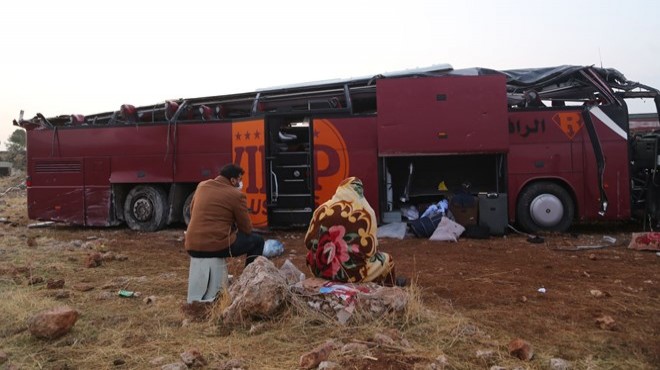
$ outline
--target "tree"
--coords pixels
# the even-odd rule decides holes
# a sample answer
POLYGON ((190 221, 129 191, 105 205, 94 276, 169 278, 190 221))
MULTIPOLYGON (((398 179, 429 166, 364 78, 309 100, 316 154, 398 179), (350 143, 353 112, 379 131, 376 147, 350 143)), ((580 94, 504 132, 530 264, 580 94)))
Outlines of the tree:
POLYGON ((9 137, 6 143, 8 153, 8 157, 9 161, 13 162, 14 168, 23 169, 24 171, 26 164, 26 134, 25 130, 21 129, 16 129, 9 137))

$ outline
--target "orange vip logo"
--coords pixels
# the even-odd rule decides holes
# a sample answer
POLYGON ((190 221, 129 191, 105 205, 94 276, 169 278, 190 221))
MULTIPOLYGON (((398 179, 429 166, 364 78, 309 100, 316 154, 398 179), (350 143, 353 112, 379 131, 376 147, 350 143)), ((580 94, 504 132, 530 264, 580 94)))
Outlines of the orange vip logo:
POLYGON ((328 119, 318 119, 313 121, 315 170, 316 175, 315 188, 315 202, 317 206, 330 199, 334 194, 339 183, 349 176, 349 170, 350 166, 348 153, 346 145, 342 136, 335 126, 328 119))
POLYGON ((571 141, 583 126, 582 115, 576 112, 563 112, 561 113, 557 113, 553 116, 553 120, 565 134, 571 141))
MULTIPOLYGON (((251 219, 255 227, 266 227, 268 222, 266 203, 267 203, 265 171, 265 155, 264 120, 252 120, 232 123, 232 161, 238 164, 246 171, 243 177, 244 190, 247 200, 247 205, 251 212, 251 219)), ((315 201, 317 206, 332 197, 339 183, 349 175, 349 161, 347 148, 342 136, 335 126, 329 120, 323 119, 313 120, 314 167, 315 201)))
POLYGON ((239 164, 245 171, 243 178, 244 189, 243 190, 246 194, 248 208, 251 210, 251 218, 252 222, 255 227, 267 227, 266 191, 266 186, 264 176, 264 168, 265 152, 264 145, 265 141, 264 136, 264 120, 253 120, 232 123, 232 157, 233 162, 239 164))

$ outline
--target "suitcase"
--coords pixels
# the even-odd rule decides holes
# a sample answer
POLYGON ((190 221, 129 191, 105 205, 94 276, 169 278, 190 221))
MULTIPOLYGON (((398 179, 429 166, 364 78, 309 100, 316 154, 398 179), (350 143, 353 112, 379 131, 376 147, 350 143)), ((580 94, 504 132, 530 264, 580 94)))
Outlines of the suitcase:
POLYGON ((508 223, 508 208, 507 194, 501 193, 479 193, 479 225, 488 227, 491 235, 503 235, 507 229, 508 223))
POLYGON ((453 216, 456 222, 465 227, 472 225, 476 225, 478 222, 478 197, 468 194, 456 194, 451 199, 449 203, 449 209, 453 216))

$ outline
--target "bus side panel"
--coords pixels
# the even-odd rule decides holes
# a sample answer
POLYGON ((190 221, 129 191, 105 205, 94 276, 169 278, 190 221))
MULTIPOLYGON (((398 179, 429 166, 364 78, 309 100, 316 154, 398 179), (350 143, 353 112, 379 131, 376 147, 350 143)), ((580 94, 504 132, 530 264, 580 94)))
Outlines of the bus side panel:
POLYGON ((504 152, 508 150, 509 144, 506 128, 508 114, 505 81, 504 75, 490 75, 488 76, 465 76, 429 78, 405 78, 381 79, 377 81, 378 127, 379 155, 504 152))
POLYGON ((377 152, 377 121, 375 117, 367 117, 365 118, 348 118, 314 119, 314 151, 316 174, 316 184, 315 193, 317 206, 331 198, 340 182, 347 177, 356 176, 363 182, 365 198, 378 215, 379 186, 377 152))
POLYGON ((112 172, 110 178, 111 183, 156 183, 161 182, 168 183, 172 182, 173 175, 172 153, 166 155, 164 153, 160 155, 142 156, 121 155, 113 156, 111 164, 112 172))
POLYGON ((177 149, 175 161, 176 165, 174 176, 175 182, 198 182, 218 176, 222 166, 232 161, 232 125, 228 122, 213 122, 209 123, 179 124, 177 131, 177 149))
POLYGON ((111 217, 111 204, 110 169, 110 162, 109 158, 84 158, 84 179, 85 186, 84 190, 85 196, 85 225, 90 226, 109 226, 113 224, 113 217, 111 217))
MULTIPOLYGON (((512 220, 516 218, 516 206, 519 195, 525 185, 536 180, 553 181, 565 184, 575 196, 577 213, 584 209, 583 138, 584 130, 580 121, 580 111, 573 109, 552 109, 540 108, 533 110, 510 111, 508 122, 508 129, 511 146, 508 157, 508 167, 509 215, 512 220)), ((582 214, 577 214, 577 218, 582 218, 582 214)))
POLYGON ((78 225, 84 225, 84 195, 82 162, 81 158, 69 158, 65 159, 55 158, 33 158, 29 164, 30 177, 33 185, 28 188, 28 215, 29 219, 49 220, 78 225))

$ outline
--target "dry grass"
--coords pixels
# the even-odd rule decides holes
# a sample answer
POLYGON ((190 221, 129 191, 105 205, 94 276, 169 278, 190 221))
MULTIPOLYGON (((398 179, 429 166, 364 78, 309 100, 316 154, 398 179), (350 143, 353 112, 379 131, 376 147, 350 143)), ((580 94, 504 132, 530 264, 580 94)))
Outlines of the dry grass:
MULTIPOLYGON (((435 357, 472 340, 456 328, 463 326, 465 321, 450 312, 440 313, 431 311, 422 305, 420 288, 414 284, 407 288, 411 298, 404 314, 379 316, 355 315, 347 326, 338 325, 336 318, 308 308, 305 302, 291 293, 288 307, 276 319, 247 324, 243 327, 224 328, 220 319, 221 312, 231 302, 226 298, 221 299, 212 307, 209 320, 202 322, 188 321, 181 311, 184 272, 178 272, 176 277, 163 278, 163 272, 143 277, 132 273, 149 269, 136 266, 121 266, 121 262, 107 262, 101 268, 89 269, 81 266, 87 251, 62 247, 61 243, 49 237, 37 237, 35 247, 19 246, 23 237, 3 239, 0 267, 5 271, 0 282, 0 291, 4 299, 0 301, 0 310, 7 319, 0 324, 0 346, 9 356, 11 363, 26 368, 117 368, 112 363, 121 359, 127 368, 151 368, 150 360, 163 356, 162 364, 179 361, 179 354, 191 348, 197 348, 211 364, 230 359, 242 359, 250 369, 296 369, 300 355, 331 338, 339 345, 354 342, 374 344, 374 335, 395 327, 412 347, 394 346, 370 349, 371 354, 382 351, 414 356, 432 361, 435 357), (80 310, 81 316, 71 332, 62 338, 46 341, 33 338, 27 330, 26 321, 35 312, 65 304, 80 310), (45 284, 27 285, 29 275, 64 279, 72 295, 66 300, 57 300, 52 296, 54 291, 45 288, 45 284), (144 291, 161 291, 153 304, 146 305, 141 298, 120 298, 115 294, 118 289, 134 289, 139 287, 144 291), (69 288, 79 283, 87 283, 96 287, 91 292, 81 292, 69 288), (18 273, 21 267, 29 267, 25 273, 18 273)), ((338 362, 347 361, 339 351, 335 351, 330 359, 338 362)))

